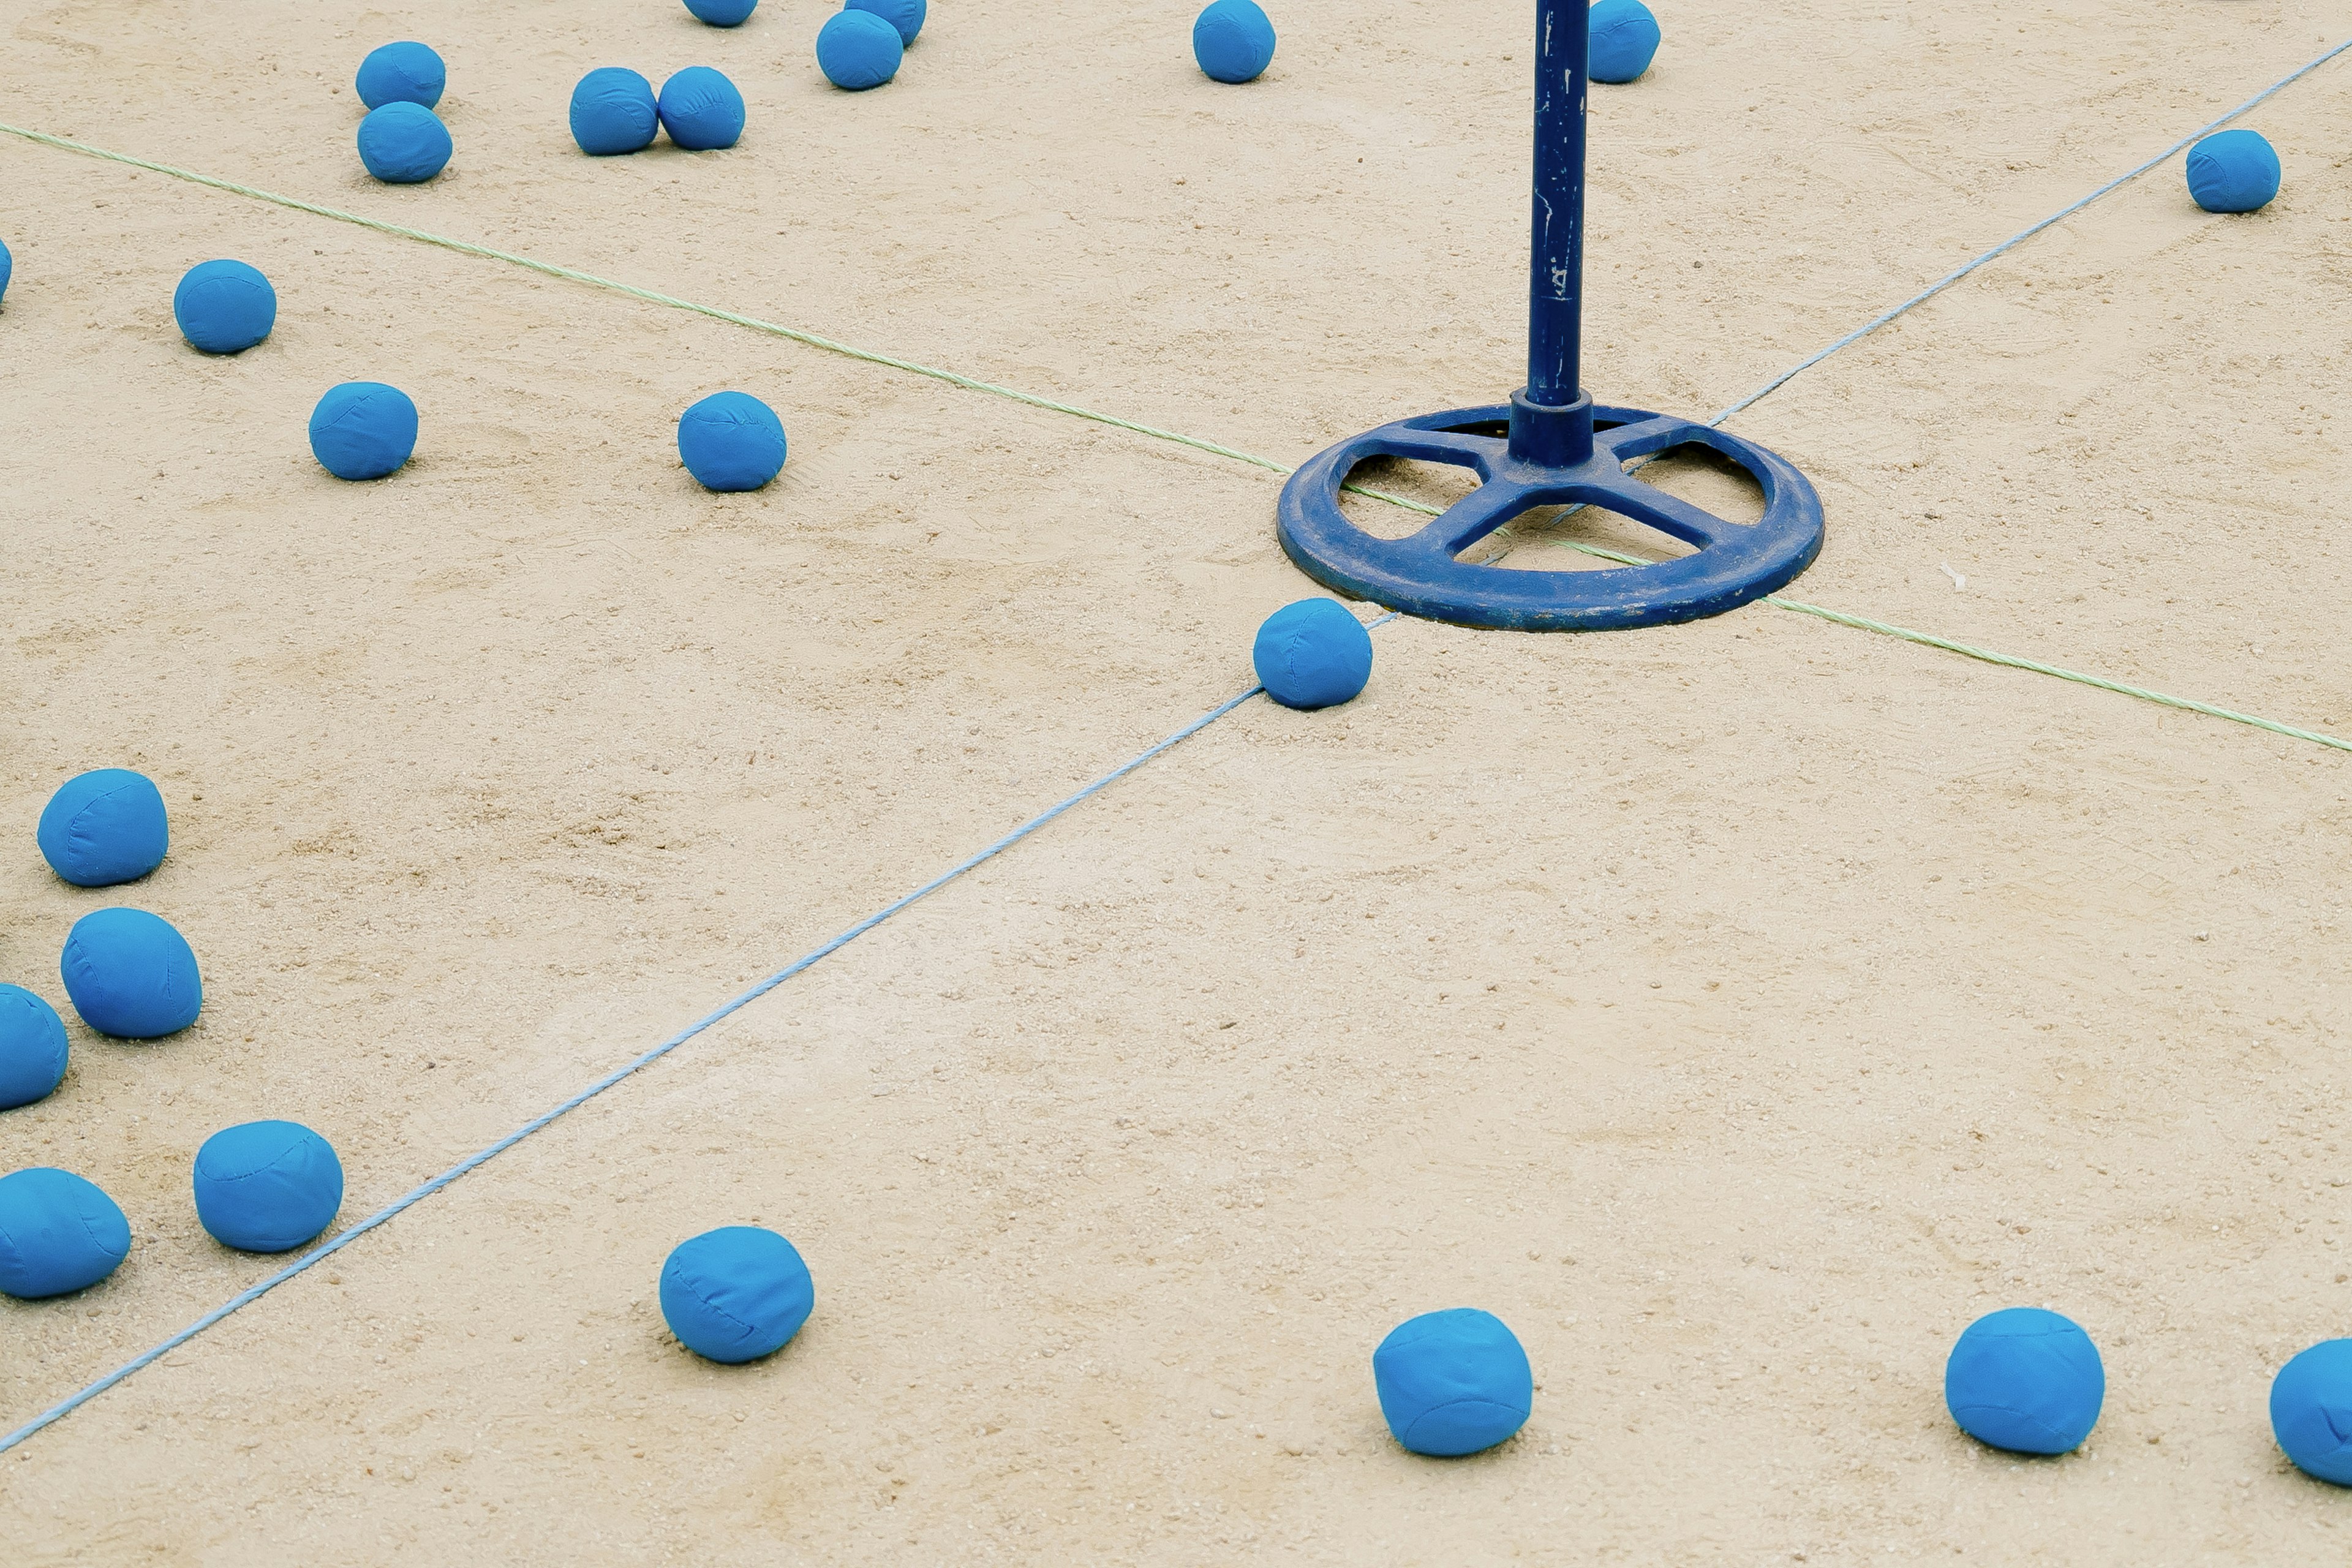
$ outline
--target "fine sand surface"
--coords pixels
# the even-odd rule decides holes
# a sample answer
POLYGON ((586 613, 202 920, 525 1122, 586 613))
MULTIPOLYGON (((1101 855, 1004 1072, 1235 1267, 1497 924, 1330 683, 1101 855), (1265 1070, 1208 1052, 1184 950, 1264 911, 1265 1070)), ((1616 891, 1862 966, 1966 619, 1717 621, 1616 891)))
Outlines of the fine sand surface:
MULTIPOLYGON (((2342 976, 2347 757, 2305 743, 1762 607, 1674 629, 1571 638, 1389 623, 1363 699, 1315 715, 1256 702, 0 1459, 0 1552, 9 1563, 2326 1563, 2352 1554, 2352 1498, 2290 1470, 2268 1434, 2268 1380, 2296 1349, 2352 1330, 2342 976), (1527 1343, 1540 1391, 1520 1437, 1469 1461, 1412 1458, 1381 1427, 1368 1355, 1403 1316, 1464 1303, 1497 1312, 1527 1343), (2110 1394, 2085 1450, 2031 1462, 1977 1447, 1942 1411, 1943 1356, 1976 1314, 2050 1304, 2097 1337, 2110 1394), (816 1314, 777 1358, 724 1369, 679 1350, 654 1302, 661 1258, 688 1234, 756 1220, 791 1236, 815 1272, 816 1314)), ((132 1217, 130 1261, 80 1297, 0 1306, 0 1428, 12 1427, 278 1267, 211 1243, 186 1196, 194 1146, 230 1121, 299 1119, 338 1145, 356 1221, 1243 688, 1258 619, 1312 589, 1276 548, 1268 472, 527 271, 0 136, 0 233, 16 258, 0 322, 0 975, 60 1001, 55 955, 79 913, 131 901, 182 926, 208 982, 199 1026, 149 1046, 75 1035, 64 1089, 0 1120, 0 1167, 58 1163, 100 1181, 132 1217), (61 778, 107 764, 150 771, 173 809, 173 857, 136 888, 81 892, 47 875, 31 825, 61 778), (341 485, 308 456, 309 406, 343 379, 396 382, 423 410, 417 459, 390 482, 341 485), (675 462, 677 412, 730 385, 778 409, 793 455, 764 493, 709 496, 675 462), (215 255, 263 267, 282 301, 268 344, 214 361, 179 341, 168 304, 182 269, 215 255)), ((705 29, 670 0, 436 0, 362 12, 301 0, 23 2, 0 10, 0 119, 576 267, 1291 461, 1397 415, 1500 399, 1521 379, 1529 6, 1444 0, 1283 0, 1274 71, 1229 89, 1191 66, 1190 2, 941 0, 894 85, 839 95, 809 57, 824 0, 768 0, 740 32, 705 29), (751 103, 740 148, 588 161, 563 130, 572 80, 607 63, 728 70, 751 103), (358 58, 397 37, 442 50, 456 161, 426 186, 376 186, 352 151, 358 58)), ((1735 419, 1815 478, 1832 531, 1798 598, 2318 728, 2352 729, 2345 645, 2350 57, 2258 110, 2288 184, 2261 216, 2210 217, 2160 169, 1735 419)), ((1601 400, 1704 415, 2318 54, 2347 24, 2317 0, 1672 1, 1651 77, 1594 95, 1587 385, 1601 400)), ((1583 560, 1529 537, 1513 564, 1583 560)))

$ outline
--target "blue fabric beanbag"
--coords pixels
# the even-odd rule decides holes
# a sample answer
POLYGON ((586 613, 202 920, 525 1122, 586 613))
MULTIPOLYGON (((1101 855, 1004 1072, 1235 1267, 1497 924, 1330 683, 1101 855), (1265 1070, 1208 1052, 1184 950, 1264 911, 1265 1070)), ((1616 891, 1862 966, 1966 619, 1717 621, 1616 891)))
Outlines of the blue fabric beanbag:
POLYGON ((60 786, 44 808, 37 825, 37 844, 58 877, 79 887, 104 887, 134 880, 153 871, 165 859, 168 845, 168 818, 159 789, 142 774, 123 769, 103 769, 81 773, 60 786))
POLYGON ((1948 1358, 1946 1374, 1946 1404, 1954 1420, 1968 1435, 1990 1447, 2018 1453, 2051 1455, 2071 1452, 2084 1441, 2100 1415, 2105 1383, 2101 1358, 2086 1331, 2063 1315, 2038 1308, 2011 1308, 1986 1314, 1963 1331, 1948 1358))
POLYGON ((193 346, 209 354, 233 354, 260 343, 270 334, 277 311, 277 296, 264 273, 247 264, 228 258, 200 263, 184 274, 173 295, 173 313, 183 334, 193 346))
POLYGON ((1193 51, 1201 70, 1219 82, 1237 84, 1254 80, 1269 67, 1276 47, 1276 33, 1264 10, 1252 0, 1214 0, 1197 16, 1192 33, 1193 51))
POLYGON ((0 984, 0 1110, 33 1103, 51 1094, 61 1081, 68 1065, 68 1037, 60 1016, 41 996, 16 986, 0 984))
POLYGON ((748 19, 755 9, 758 0, 684 0, 687 7, 697 18, 709 25, 725 27, 738 26, 748 19))
POLYGON ((1254 641, 1253 660, 1257 678, 1276 701, 1294 709, 1317 709, 1346 702, 1360 694, 1369 680, 1373 652, 1367 629, 1342 604, 1328 598, 1310 598, 1285 606, 1265 620, 1254 641))
POLYGON ((1589 74, 1591 79, 1605 83, 1622 83, 1634 81, 1649 68, 1663 36, 1659 23, 1643 0, 1595 0, 1589 12, 1589 74))
POLYGON ((2269 1405, 2274 1436, 2281 1449, 2296 1467, 2314 1478, 2340 1486, 2352 1487, 2352 1339, 2335 1339, 2314 1345, 2291 1359, 2275 1378, 2269 1405))
POLYGON ((1460 1457, 1490 1448, 1515 1435, 1529 1417, 1533 1389, 1531 1368, 1518 1340, 1502 1321, 1481 1310, 1460 1308, 1424 1314, 1407 1321, 1391 1332, 1372 1355, 1375 1384, 1382 1413, 1397 1442, 1413 1452, 1433 1457, 1460 1457))
POLYGON ((735 86, 722 73, 707 67, 689 67, 674 74, 663 84, 656 105, 660 121, 677 147, 689 151, 717 150, 735 146, 745 126, 745 102, 735 86))
POLYGON ((363 163, 372 175, 384 183, 413 184, 431 180, 446 165, 454 148, 449 133, 431 110, 403 100, 396 100, 371 111, 361 122, 357 132, 357 145, 363 163))
POLYGON ((713 491, 743 491, 760 489, 776 477, 786 458, 786 437, 780 420, 763 402, 741 392, 725 391, 703 398, 687 410, 678 424, 677 445, 682 461, 698 482, 713 491))
POLYGON ((39 1299, 82 1289, 109 1277, 126 1257, 132 1238, 121 1208, 94 1184, 66 1171, 45 1167, 20 1170, 0 1179, 0 1292, 21 1299, 39 1299))
POLYGON ((821 71, 837 88, 854 91, 873 89, 892 80, 903 61, 904 42, 895 26, 871 11, 850 7, 834 15, 820 28, 814 47, 821 71))
POLYGON ((345 383, 330 389, 314 408, 309 426, 310 441, 316 459, 335 477, 352 481, 379 479, 397 471, 411 457, 418 434, 418 415, 413 401, 399 389, 377 383, 345 383))
POLYGON ((2191 149, 2186 162, 2187 181, 2193 199, 2205 211, 2230 214, 2257 211, 2276 196, 2281 182, 2281 165, 2274 150, 2264 137, 2251 130, 2238 129, 2222 132, 2199 141, 2191 149))
POLYGON ((227 1247, 259 1253, 283 1252, 311 1240, 326 1229, 341 1206, 344 1184, 342 1168, 330 1143, 316 1131, 289 1121, 265 1121, 234 1126, 211 1135, 199 1149, 194 1163, 192 1188, 199 1218, 206 1231, 227 1247))
POLYGON ((71 928, 60 959, 61 979, 76 1010, 87 1026, 102 1034, 130 1039, 155 1038, 175 1033, 194 1024, 202 1007, 202 987, 195 958, 184 939, 170 923, 149 912, 117 906, 82 916, 71 928))
POLYGON ((927 16, 927 0, 847 0, 847 8, 862 10, 877 15, 890 24, 899 36, 902 46, 911 46, 921 30, 927 16))
POLYGON ((661 1310, 671 1331, 688 1350, 711 1361, 736 1364, 773 1353, 792 1339, 813 1310, 813 1281, 804 1262, 789 1241, 772 1230, 730 1226, 684 1241, 670 1255, 660 1276, 658 1295, 661 1310))
POLYGON ((590 71, 576 84, 570 105, 570 127, 580 149, 593 155, 617 155, 639 151, 652 143, 658 128, 656 97, 648 80, 635 70, 608 66, 590 71))
POLYGON ((357 73, 355 87, 362 102, 371 110, 391 102, 409 102, 429 110, 436 106, 445 92, 446 78, 445 63, 436 51, 420 42, 404 41, 382 46, 366 55, 357 73))

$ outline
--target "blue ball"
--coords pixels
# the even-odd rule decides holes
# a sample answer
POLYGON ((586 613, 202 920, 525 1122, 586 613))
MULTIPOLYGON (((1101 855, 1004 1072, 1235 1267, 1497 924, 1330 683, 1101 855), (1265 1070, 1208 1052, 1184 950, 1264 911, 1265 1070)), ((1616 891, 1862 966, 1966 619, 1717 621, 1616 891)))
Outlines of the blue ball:
POLYGON ((196 961, 187 942, 167 921, 143 910, 117 907, 94 911, 75 922, 61 952, 60 973, 69 998, 84 1023, 98 1032, 121 1038, 145 1039, 172 1035, 193 1025, 202 1007, 202 986, 196 961))
POLYGON ((2248 129, 2224 131, 2198 142, 2189 153, 2186 163, 2187 181, 2193 198, 2203 210, 2218 213, 2243 213, 2260 209, 2276 196, 2281 182, 2281 165, 2273 148, 2261 134, 2248 129))
POLYGON ((127 1255, 132 1238, 122 1210, 98 1186, 77 1174, 52 1168, 29 1168, 0 1177, 0 1293, 28 1300, 61 1295, 94 1285, 112 1273, 127 1255))
POLYGON ((698 19, 712 26, 730 27, 740 26, 748 19, 755 9, 758 0, 685 0, 686 7, 698 19))
POLYGON ((689 1351, 715 1362, 738 1364, 775 1352, 792 1339, 813 1310, 813 1281, 803 1260, 788 1240, 772 1230, 750 1226, 729 1226, 705 1233, 680 1244, 667 1258, 659 1280, 659 1306, 671 1331, 689 1351))
POLYGON ((1254 80, 1268 68, 1276 48, 1276 35, 1268 16, 1253 0, 1214 0, 1197 16, 1192 33, 1193 50, 1200 68, 1216 81, 1238 84, 1254 80))
POLYGON ((401 390, 380 383, 345 383, 330 389, 317 404, 309 424, 309 437, 315 458, 330 473, 347 480, 366 480, 388 476, 403 467, 412 455, 418 434, 418 415, 413 401, 401 390))
POLYGON ((1459 1308, 1416 1316, 1393 1330, 1373 1353, 1373 1371, 1381 1412, 1398 1443, 1413 1452, 1434 1457, 1459 1457, 1490 1448, 1515 1435, 1529 1417, 1533 1389, 1531 1368, 1518 1340, 1500 1320, 1477 1309, 1459 1308))
POLYGON ((68 1063, 68 1038, 63 1022, 54 1008, 36 994, 13 985, 0 984, 0 1110, 36 1102, 53 1092, 62 1080, 68 1063))
POLYGON ((786 438, 780 420, 763 402, 744 393, 725 390, 698 401, 682 415, 677 440, 682 461, 698 482, 713 491, 743 491, 760 489, 776 477, 786 458, 786 438))
POLYGON ((836 13, 823 25, 816 38, 815 52, 821 70, 835 87, 853 91, 869 89, 892 80, 903 61, 904 43, 897 27, 872 11, 851 8, 836 13))
POLYGON ((1367 628, 1343 605, 1329 598, 1312 598, 1294 603, 1274 613, 1261 626, 1253 647, 1253 660, 1257 678, 1276 701, 1293 709, 1312 710, 1348 702, 1362 691, 1370 677, 1373 650, 1367 628))
POLYGON ((2085 1441, 2104 1405, 2105 1379, 2102 1361, 2088 1333, 2064 1316, 2038 1308, 2011 1308, 1980 1317, 1960 1335, 1947 1363, 1945 1387, 1948 1407, 1955 1422, 1970 1436, 1993 1447, 2020 1453, 2052 1455, 2070 1452, 2085 1441))
POLYGON ((280 1253, 310 1241, 327 1228, 341 1206, 344 1184, 342 1168, 331 1144, 316 1131, 289 1121, 266 1121, 233 1126, 211 1135, 199 1149, 192 1169, 194 1202, 203 1227, 223 1245, 250 1252, 280 1253))
POLYGON ((1589 74, 1591 79, 1606 83, 1629 83, 1643 75, 1650 67, 1662 37, 1660 24, 1643 0, 1595 0, 1589 12, 1589 74))
POLYGON ((404 41, 381 46, 365 56, 355 79, 356 90, 363 104, 372 110, 390 102, 407 102, 430 110, 438 103, 446 89, 446 74, 445 63, 436 51, 420 42, 404 41))
POLYGON ((658 129, 657 100, 649 81, 635 70, 608 66, 590 71, 576 84, 570 105, 570 127, 575 141, 583 152, 593 155, 615 155, 639 151, 652 143, 658 129))
POLYGON ((725 75, 709 67, 689 67, 672 75, 661 88, 656 108, 660 121, 677 147, 689 151, 717 150, 735 146, 745 126, 745 103, 740 92, 725 75))
POLYGON ((430 180, 444 169, 454 149, 448 132, 431 110, 404 100, 395 100, 371 111, 359 124, 356 142, 363 163, 372 175, 384 183, 411 184, 430 180))
POLYGON ((168 821, 164 803, 155 784, 142 774, 123 769, 102 769, 79 774, 59 787, 41 812, 35 837, 42 854, 59 879, 80 887, 104 887, 138 879, 153 871, 164 859, 168 847, 168 821))
POLYGON ((2298 1468, 2318 1479, 2352 1488, 2352 1339, 2336 1339, 2316 1343, 2291 1359, 2276 1376, 2269 1400, 2273 1434, 2281 1449, 2298 1468))
POLYGON ((207 353, 232 354, 258 344, 270 334, 277 311, 277 296, 266 276, 248 264, 228 258, 200 263, 184 274, 173 295, 173 313, 184 335, 193 346, 207 353))
POLYGON ((5 243, 0 243, 0 296, 4 296, 13 270, 13 258, 5 243))
POLYGON ((919 34, 927 16, 927 0, 847 0, 847 8, 866 11, 881 17, 889 23, 898 33, 903 46, 910 46, 919 34))

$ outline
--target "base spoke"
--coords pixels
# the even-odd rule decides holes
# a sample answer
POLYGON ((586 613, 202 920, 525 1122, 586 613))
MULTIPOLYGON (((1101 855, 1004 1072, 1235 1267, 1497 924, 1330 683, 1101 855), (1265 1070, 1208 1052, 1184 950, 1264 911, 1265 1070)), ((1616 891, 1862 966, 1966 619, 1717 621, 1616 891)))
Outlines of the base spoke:
POLYGON ((1505 443, 1497 438, 1459 431, 1424 429, 1401 423, 1374 433, 1374 455, 1475 468, 1484 478, 1505 451, 1505 443))
POLYGON ((1595 445, 1608 447, 1620 463, 1646 456, 1679 440, 1693 427, 1690 421, 1675 416, 1655 416, 1612 428, 1594 430, 1595 445))
POLYGON ((1742 527, 1629 475, 1612 486, 1605 507, 1702 549, 1717 544, 1728 536, 1726 531, 1742 527))
POLYGON ((1496 531, 1532 504, 1524 487, 1506 481, 1492 481, 1464 497, 1412 536, 1412 541, 1441 552, 1449 560, 1476 541, 1496 531))

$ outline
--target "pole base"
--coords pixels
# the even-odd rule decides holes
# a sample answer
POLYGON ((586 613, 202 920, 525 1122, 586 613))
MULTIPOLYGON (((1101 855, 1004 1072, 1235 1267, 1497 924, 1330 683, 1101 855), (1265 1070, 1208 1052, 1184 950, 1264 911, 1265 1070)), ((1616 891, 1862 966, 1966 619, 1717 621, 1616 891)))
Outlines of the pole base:
POLYGON ((1418 616, 1463 625, 1520 630, 1602 630, 1675 623, 1721 614, 1787 584, 1812 562, 1822 543, 1824 522, 1819 497, 1801 471, 1767 448, 1700 423, 1644 411, 1593 406, 1588 397, 1561 409, 1515 399, 1511 405, 1459 409, 1398 421, 1339 443, 1313 458, 1288 479, 1278 502, 1278 533, 1286 552, 1306 574, 1332 589, 1418 616), (1470 545, 1532 508, 1591 504, 1646 524, 1696 547, 1694 554, 1650 564, 1602 570, 1535 571, 1474 564, 1456 559, 1470 545), (1386 541, 1357 528, 1339 510, 1339 492, 1356 466, 1379 456, 1451 464, 1474 469, 1484 483, 1415 534, 1386 541), (1742 468, 1762 488, 1764 514, 1752 525, 1730 522, 1627 474, 1624 465, 1678 447, 1704 447, 1742 468))
POLYGON ((1548 468, 1570 468, 1583 464, 1592 458, 1594 443, 1594 408, 1589 395, 1580 394, 1574 405, 1549 405, 1529 402, 1523 388, 1511 395, 1507 450, 1513 462, 1548 468))

